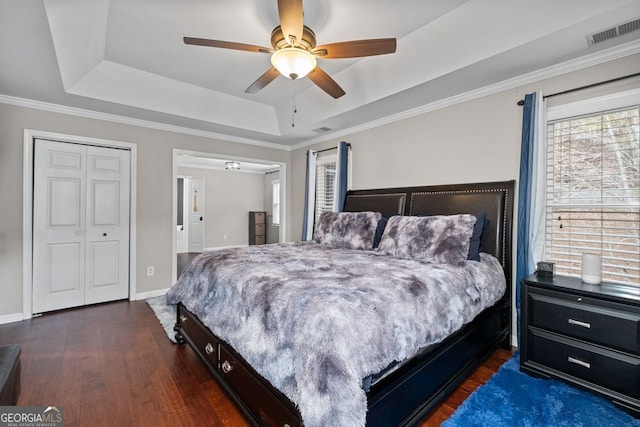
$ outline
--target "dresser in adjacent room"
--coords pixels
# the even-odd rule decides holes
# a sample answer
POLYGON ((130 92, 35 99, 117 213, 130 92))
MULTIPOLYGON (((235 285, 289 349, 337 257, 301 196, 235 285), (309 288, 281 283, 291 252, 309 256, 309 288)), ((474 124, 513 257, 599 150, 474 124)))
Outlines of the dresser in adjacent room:
POLYGON ((249 245, 260 245, 266 243, 266 212, 262 211, 250 211, 249 214, 249 245))
POLYGON ((545 278, 532 275, 522 280, 521 297, 521 331, 520 368, 523 372, 536 376, 556 378, 599 394, 636 417, 640 417, 640 289, 633 287, 608 283, 597 285, 584 283, 578 278, 557 276, 552 278, 545 278))

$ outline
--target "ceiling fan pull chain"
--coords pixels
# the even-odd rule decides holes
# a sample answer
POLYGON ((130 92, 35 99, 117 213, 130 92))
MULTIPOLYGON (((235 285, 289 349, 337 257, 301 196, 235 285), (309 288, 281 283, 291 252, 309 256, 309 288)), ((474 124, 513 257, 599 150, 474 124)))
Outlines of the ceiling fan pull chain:
POLYGON ((292 108, 292 127, 295 127, 295 114, 297 114, 296 97, 296 82, 297 81, 293 80, 293 89, 292 108))

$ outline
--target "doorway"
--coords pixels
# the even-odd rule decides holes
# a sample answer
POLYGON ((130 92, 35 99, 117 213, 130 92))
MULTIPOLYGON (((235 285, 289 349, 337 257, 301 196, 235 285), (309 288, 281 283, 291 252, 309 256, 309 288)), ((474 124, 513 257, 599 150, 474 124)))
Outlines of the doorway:
POLYGON ((280 195, 278 209, 279 223, 272 235, 274 242, 286 242, 286 200, 285 196, 286 182, 286 164, 270 161, 242 158, 232 158, 228 156, 174 149, 173 154, 174 198, 174 219, 173 236, 174 264, 173 277, 177 279, 194 252, 186 247, 186 238, 191 233, 188 229, 191 225, 187 214, 188 206, 180 219, 179 205, 189 203, 187 178, 203 177, 203 187, 207 192, 206 211, 203 223, 204 233, 203 250, 247 245, 248 237, 248 219, 249 211, 268 211, 263 189, 266 179, 270 183, 274 175, 266 172, 278 171, 280 178, 280 195), (257 204, 249 201, 254 200, 258 191, 260 195, 257 204), (182 199, 177 196, 183 194, 182 199))

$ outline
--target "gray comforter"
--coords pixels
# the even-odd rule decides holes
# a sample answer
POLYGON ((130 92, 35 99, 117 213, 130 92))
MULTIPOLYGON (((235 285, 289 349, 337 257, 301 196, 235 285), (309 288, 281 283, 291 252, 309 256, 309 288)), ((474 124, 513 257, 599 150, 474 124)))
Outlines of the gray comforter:
POLYGON ((382 255, 374 251, 339 249, 320 244, 300 243, 254 246, 206 252, 194 259, 167 294, 166 301, 172 305, 181 302, 218 336, 233 346, 259 373, 287 396, 298 406, 306 426, 365 426, 367 402, 361 379, 382 370, 394 361, 401 361, 414 355, 420 348, 439 342, 471 320, 486 307, 493 305, 504 293, 506 286, 503 271, 497 259, 481 253, 481 262, 469 261, 463 266, 432 264, 382 255))

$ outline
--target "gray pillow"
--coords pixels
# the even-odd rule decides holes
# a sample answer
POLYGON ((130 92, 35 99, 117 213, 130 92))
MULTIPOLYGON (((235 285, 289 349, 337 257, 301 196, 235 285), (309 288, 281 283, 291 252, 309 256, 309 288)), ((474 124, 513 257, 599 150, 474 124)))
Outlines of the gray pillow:
POLYGON ((434 263, 457 265, 465 264, 469 252, 470 240, 476 220, 475 215, 465 214, 460 215, 416 217, 412 216, 394 216, 389 219, 381 240, 378 250, 385 254, 400 258, 413 259, 434 263))
POLYGON ((380 212, 324 212, 320 217, 314 233, 313 242, 341 248, 369 250, 373 248, 374 235, 381 216, 380 212))

